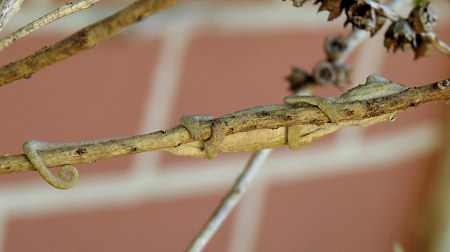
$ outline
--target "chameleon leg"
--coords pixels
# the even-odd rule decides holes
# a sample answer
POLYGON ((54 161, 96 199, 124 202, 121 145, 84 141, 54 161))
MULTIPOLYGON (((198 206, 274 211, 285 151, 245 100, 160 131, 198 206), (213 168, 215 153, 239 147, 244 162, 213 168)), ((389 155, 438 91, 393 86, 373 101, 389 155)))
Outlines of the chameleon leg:
POLYGON ((207 140, 204 145, 204 150, 208 159, 214 159, 217 155, 217 151, 218 153, 219 146, 223 141, 225 137, 224 132, 222 125, 223 124, 219 121, 212 124, 211 129, 211 135, 210 139, 207 140))
POLYGON ((291 126, 287 128, 287 141, 288 145, 291 150, 297 150, 302 148, 309 144, 311 142, 315 140, 316 139, 309 138, 311 132, 313 132, 320 128, 319 127, 319 126, 312 124, 307 124, 303 125, 297 125, 291 126))
POLYGON ((56 188, 61 189, 68 189, 72 187, 77 183, 79 175, 77 170, 74 166, 70 165, 65 165, 61 167, 59 171, 59 175, 60 179, 54 176, 47 167, 37 153, 37 150, 51 150, 56 148, 61 147, 62 144, 50 143, 32 140, 26 142, 23 146, 24 152, 27 157, 44 179, 51 185, 56 188), (70 178, 65 175, 68 170, 71 174, 70 178))
MULTIPOLYGON (((203 150, 205 153, 206 158, 210 159, 214 159, 217 155, 218 147, 224 138, 222 123, 218 122, 214 122, 211 127, 211 138, 204 142, 203 150)), ((190 135, 192 139, 196 140, 200 140, 201 136, 201 122, 210 120, 215 118, 209 115, 200 115, 196 116, 189 115, 187 116, 182 116, 180 120, 180 124, 188 130, 190 135)))
POLYGON ((288 105, 295 105, 299 103, 305 103, 317 106, 330 120, 332 123, 336 123, 339 121, 338 118, 338 114, 335 107, 333 106, 335 103, 336 99, 331 97, 309 96, 301 96, 296 95, 292 96, 288 96, 284 98, 284 103, 288 105))
POLYGON ((192 139, 196 140, 200 140, 201 136, 201 131, 202 131, 200 123, 203 121, 206 121, 214 119, 214 117, 210 115, 183 115, 180 120, 180 124, 185 127, 188 131, 192 139))
POLYGON ((329 134, 337 130, 342 127, 337 123, 335 124, 327 124, 327 127, 312 125, 297 125, 288 127, 287 137, 289 148, 293 150, 301 149, 310 143, 320 138, 325 135, 329 134))

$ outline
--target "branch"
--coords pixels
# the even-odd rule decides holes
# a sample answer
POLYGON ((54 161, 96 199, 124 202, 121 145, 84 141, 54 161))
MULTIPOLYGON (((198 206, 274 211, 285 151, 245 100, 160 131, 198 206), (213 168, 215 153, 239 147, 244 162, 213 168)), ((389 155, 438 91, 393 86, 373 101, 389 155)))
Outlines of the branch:
MULTIPOLYGON (((196 141, 191 138, 185 127, 178 125, 165 131, 160 131, 147 134, 123 138, 106 139, 75 143, 77 147, 65 147, 39 152, 40 156, 48 168, 64 165, 82 163, 91 163, 102 159, 138 153, 146 151, 153 151, 164 150, 176 153, 178 148, 189 148, 201 150, 201 142, 211 138, 211 125, 218 119, 202 122, 201 127, 200 141, 196 141)), ((287 144, 286 127, 302 125, 310 126, 327 124, 330 119, 315 106, 299 107, 284 105, 276 105, 276 109, 270 112, 262 111, 247 114, 243 113, 238 116, 222 119, 225 124, 224 130, 225 138, 220 150, 228 152, 251 151, 276 147, 287 144)), ((414 108, 427 102, 450 99, 450 78, 443 81, 416 88, 411 88, 401 93, 370 100, 335 104, 339 119, 342 123, 351 122, 360 122, 382 116, 403 111, 409 108, 414 108)), ((0 174, 36 170, 24 154, 0 157, 0 174)), ((195 156, 195 152, 190 155, 195 156)))
POLYGON ((16 31, 0 41, 0 51, 4 50, 4 49, 18 40, 31 33, 42 27, 63 17, 91 7, 96 3, 101 0, 82 0, 76 3, 67 3, 63 6, 35 20, 16 31))
POLYGON ((99 42, 107 38, 132 24, 140 21, 148 16, 157 12, 176 3, 176 0, 138 0, 119 12, 102 20, 88 26, 82 29, 61 41, 49 46, 44 47, 33 54, 22 59, 8 64, 0 68, 0 86, 4 85, 19 79, 26 78, 30 78, 32 74, 48 66, 66 58, 93 47, 99 42))

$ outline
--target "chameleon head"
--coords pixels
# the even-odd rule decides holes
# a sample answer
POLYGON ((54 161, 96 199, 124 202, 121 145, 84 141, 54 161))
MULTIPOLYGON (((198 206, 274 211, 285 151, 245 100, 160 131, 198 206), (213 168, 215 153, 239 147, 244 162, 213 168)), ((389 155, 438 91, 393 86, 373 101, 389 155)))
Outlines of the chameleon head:
POLYGON ((392 82, 388 80, 381 76, 374 74, 372 74, 368 76, 366 80, 365 84, 369 84, 382 83, 387 83, 392 82))
POLYGON ((339 103, 368 100, 390 95, 402 92, 409 88, 405 86, 388 80, 378 75, 373 74, 368 76, 365 83, 355 87, 347 91, 347 92, 340 96, 339 103))

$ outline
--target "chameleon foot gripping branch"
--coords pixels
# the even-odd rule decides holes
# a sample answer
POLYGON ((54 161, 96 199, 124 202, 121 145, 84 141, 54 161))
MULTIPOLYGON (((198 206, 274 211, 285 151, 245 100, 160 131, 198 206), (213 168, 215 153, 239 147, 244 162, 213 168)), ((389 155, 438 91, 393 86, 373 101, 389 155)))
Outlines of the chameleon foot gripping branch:
POLYGON ((23 146, 24 152, 27 157, 44 179, 46 181, 52 186, 58 189, 69 189, 74 186, 77 182, 79 177, 78 170, 72 165, 65 165, 60 168, 59 173, 59 178, 53 175, 47 167, 39 156, 36 150, 51 150, 60 147, 65 144, 49 143, 35 140, 31 140, 26 142, 23 146), (70 172, 72 176, 68 177, 66 176, 65 172, 70 172))

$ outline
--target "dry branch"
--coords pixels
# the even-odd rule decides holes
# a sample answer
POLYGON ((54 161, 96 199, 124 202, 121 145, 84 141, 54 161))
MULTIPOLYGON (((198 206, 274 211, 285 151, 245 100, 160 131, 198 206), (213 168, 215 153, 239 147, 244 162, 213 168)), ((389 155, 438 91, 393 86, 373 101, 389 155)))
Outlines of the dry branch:
POLYGON ((152 14, 157 12, 176 3, 176 0, 138 0, 119 12, 84 28, 61 41, 49 46, 44 47, 33 54, 22 59, 8 64, 0 68, 0 86, 4 85, 19 79, 31 77, 32 74, 52 64, 83 51, 91 48, 101 41, 107 38, 132 24, 140 21, 152 14))
MULTIPOLYGON (((107 139, 97 144, 88 144, 75 148, 62 148, 50 151, 43 151, 38 154, 49 168, 68 164, 89 163, 102 159, 138 153, 146 151, 154 151, 172 148, 188 143, 195 142, 190 137, 188 132, 182 125, 178 125, 165 131, 160 131, 147 134, 123 138, 107 139)), ((339 121, 352 120, 363 120, 382 115, 404 111, 409 108, 414 108, 427 102, 450 99, 450 79, 416 88, 411 88, 404 92, 371 100, 339 104, 335 105, 339 114, 339 121)), ((317 108, 313 106, 302 107, 280 106, 280 108, 269 113, 265 112, 258 112, 250 114, 244 114, 227 119, 225 129, 225 136, 243 132, 250 134, 257 129, 276 129, 305 124, 320 125, 328 122, 328 118, 317 108)), ((35 170, 24 154, 0 157, 0 174, 25 171, 35 170)), ((202 124, 201 140, 208 140, 211 136, 211 124, 218 119, 213 119, 202 124)), ((286 143, 286 139, 282 140, 281 145, 286 143)))

